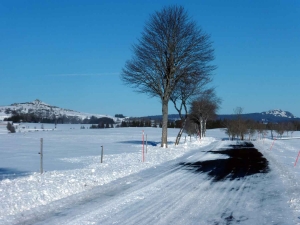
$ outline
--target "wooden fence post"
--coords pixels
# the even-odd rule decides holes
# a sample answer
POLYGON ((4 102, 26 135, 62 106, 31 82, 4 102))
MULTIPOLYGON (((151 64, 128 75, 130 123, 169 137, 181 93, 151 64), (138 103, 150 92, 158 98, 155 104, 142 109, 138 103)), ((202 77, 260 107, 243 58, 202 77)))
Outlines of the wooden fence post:
POLYGON ((41 138, 40 141, 40 153, 39 151, 40 157, 40 173, 43 174, 43 138, 41 138))
POLYGON ((143 163, 145 158, 144 157, 144 131, 143 129, 142 136, 142 161, 143 163))
POLYGON ((101 146, 102 150, 101 151, 101 163, 103 163, 103 146, 101 146))
POLYGON ((276 137, 273 141, 273 142, 270 149, 271 151, 273 146, 275 141, 276 141, 276 137))
POLYGON ((147 133, 146 135, 146 155, 147 153, 147 133))
POLYGON ((294 164, 294 168, 297 164, 300 153, 300 151, 299 151, 295 162, 294 164))

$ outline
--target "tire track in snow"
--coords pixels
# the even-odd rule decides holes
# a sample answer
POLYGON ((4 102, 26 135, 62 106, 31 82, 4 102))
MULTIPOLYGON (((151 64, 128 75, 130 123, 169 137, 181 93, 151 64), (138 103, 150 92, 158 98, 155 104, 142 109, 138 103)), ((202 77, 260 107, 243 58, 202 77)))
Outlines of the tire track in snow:
MULTIPOLYGON (((164 184, 170 180, 170 178, 167 174, 171 174, 178 169, 178 165, 177 167, 173 167, 163 174, 161 174, 158 176, 156 176, 148 181, 148 185, 152 184, 151 185, 150 187, 157 186, 159 185, 154 185, 153 182, 157 183, 162 183, 164 184), (159 180, 157 181, 155 182, 155 180, 159 180)), ((156 202, 158 203, 151 206, 151 204, 149 210, 148 208, 148 212, 152 207, 152 209, 157 211, 157 207, 162 207, 159 205, 165 204, 164 196, 160 197, 162 200, 156 202)), ((132 195, 139 196, 140 193, 142 197, 145 194, 141 194, 141 193, 146 191, 136 190, 138 191, 132 191, 132 194, 129 195, 124 198, 130 199, 132 195)), ((183 176, 183 171, 181 171, 180 177, 186 177, 187 181, 189 179, 192 179, 188 177, 193 175, 188 171, 185 171, 183 176)), ((177 185, 183 181, 179 181, 181 180, 177 178, 173 180, 177 181, 176 182, 170 183, 172 184, 165 186, 166 191, 169 185, 171 190, 173 186, 173 185, 177 185)), ((85 215, 85 217, 90 217, 90 218, 95 216, 99 218, 100 220, 99 216, 96 216, 98 212, 94 212, 89 215, 85 215)), ((110 208, 113 210, 109 210, 111 211, 115 210, 115 211, 119 210, 116 208, 120 207, 122 208, 122 204, 121 206, 120 203, 118 207, 116 205, 110 208)), ((108 214, 110 213, 106 209, 105 213, 102 212, 102 214, 108 214)), ((200 155, 202 155, 206 154, 206 152, 201 152, 200 155)), ((69 224, 73 224, 77 222, 73 220, 72 220, 73 221, 69 224)), ((178 201, 180 200, 181 196, 177 194, 178 196, 178 201)), ((186 186, 190 185, 187 182, 186 186)), ((133 211, 136 213, 137 209, 133 211)), ((183 192, 183 195, 185 195, 185 192, 183 192)), ((123 201, 119 199, 118 201, 123 201)), ((110 207, 105 208, 107 209, 108 208, 109 209, 110 207)), ((197 153, 198 155, 199 157, 199 153, 197 153)), ((192 156, 195 155, 194 153, 192 156)), ((145 184, 146 183, 142 184, 145 185, 145 184)), ((77 221, 79 222, 78 224, 81 222, 77 221)), ((111 223, 111 221, 108 222, 111 223)), ((131 202, 127 203, 128 204, 131 202)))
MULTIPOLYGON (((241 222, 244 224, 254 224, 258 221, 262 224, 271 224, 276 221, 284 221, 282 217, 272 219, 268 214, 266 220, 263 216, 275 207, 269 207, 266 203, 260 202, 260 198, 265 198, 262 195, 266 193, 268 187, 261 190, 254 187, 256 180, 255 176, 249 176, 239 180, 225 180, 221 182, 212 182, 212 178, 209 180, 205 174, 197 174, 190 171, 184 172, 177 170, 171 173, 176 173, 177 175, 168 174, 159 181, 160 188, 156 191, 151 193, 151 199, 145 198, 138 201, 132 201, 118 211, 122 214, 113 213, 105 220, 95 220, 98 218, 91 218, 91 221, 95 221, 100 224, 110 224, 112 223, 121 224, 192 224, 197 220, 201 224, 237 224, 241 222), (252 200, 251 204, 257 205, 259 209, 252 212, 256 213, 262 208, 262 215, 250 215, 251 219, 247 217, 239 207, 244 207, 248 200, 252 200), (250 199, 252 193, 259 191, 254 200, 250 199), (179 188, 174 191, 174 186, 179 188), (199 185, 198 181, 204 182, 199 185), (170 193, 167 198, 166 193, 170 193), (258 216, 258 219, 254 218, 258 216), (214 205, 214 207, 209 206, 214 205)), ((143 186, 145 191, 152 186, 143 186)), ((262 176, 258 178, 258 182, 261 182, 262 176)), ((195 154, 191 159, 198 158, 195 154)))
MULTIPOLYGON (((139 206, 132 207, 131 211, 126 211, 127 214, 132 215, 129 219, 125 220, 124 219, 121 221, 125 224, 152 224, 156 223, 162 219, 166 215, 175 210, 177 203, 183 202, 181 201, 186 195, 188 193, 194 188, 188 181, 193 179, 194 176, 195 175, 187 171, 183 173, 181 171, 176 172, 176 174, 171 174, 156 182, 155 186, 160 185, 168 183, 163 188, 163 190, 159 189, 156 193, 152 193, 150 200, 146 198, 138 203, 139 206), (179 187, 181 188, 174 190, 174 186, 179 187), (184 181, 180 178, 184 177, 185 183, 184 181), (149 219, 149 214, 153 216, 149 219), (179 185, 183 183, 185 185, 179 185), (149 202, 149 204, 146 203, 149 202), (155 202, 155 204, 152 203, 155 202)), ((151 188, 151 186, 143 188, 146 189, 151 188)), ((106 221, 109 223, 112 221, 106 221)), ((105 221, 100 221, 104 222, 105 225, 105 221)), ((122 214, 120 217, 122 218, 122 214)))
MULTIPOLYGON (((184 198, 180 205, 176 204, 185 194, 180 195, 175 191, 177 198, 167 196, 173 201, 167 202, 165 200, 165 196, 158 195, 158 201, 150 207, 141 210, 137 213, 135 213, 138 207, 133 209, 128 215, 136 214, 125 221, 120 219, 114 222, 123 222, 127 224, 164 224, 168 223, 177 224, 186 224, 193 223, 198 219, 203 224, 212 224, 212 222, 216 224, 231 224, 248 221, 248 218, 239 212, 238 207, 244 205, 245 201, 252 197, 247 194, 254 190, 252 188, 249 184, 248 189, 244 188, 247 183, 251 184, 253 180, 253 176, 246 177, 240 180, 228 180, 223 182, 224 187, 220 188, 220 182, 212 183, 211 180, 209 182, 211 186, 210 190, 205 190, 204 186, 201 188, 195 188, 195 184, 192 181, 199 177, 199 174, 192 173, 184 178, 180 178, 181 182, 185 184, 183 188, 182 187, 177 191, 188 193, 188 196, 184 198), (210 209, 209 201, 215 203, 214 209, 210 209), (243 200, 240 199, 240 195, 244 196, 243 200), (205 207, 207 208, 209 212, 205 212, 205 207), (197 194, 194 194, 195 190, 197 190, 197 194), (201 211, 199 206, 203 206, 201 211), (184 187, 190 187, 192 188, 187 189, 184 187), (203 194, 199 195, 199 191, 203 194), (205 202, 205 196, 207 200, 209 200, 205 202)), ((166 189, 173 185, 178 186, 173 180, 176 176, 172 179, 167 179, 169 183, 166 187, 166 189)), ((253 217, 251 222, 249 220, 247 224, 253 224, 253 217)), ((205 179, 203 176, 201 179, 205 179)))
MULTIPOLYGON (((252 175, 239 180, 235 179, 231 180, 227 179, 214 183, 213 178, 204 173, 196 173, 191 170, 184 169, 178 163, 179 160, 189 161, 198 160, 204 157, 207 152, 193 152, 162 167, 152 168, 150 172, 142 172, 133 176, 130 176, 114 183, 106 185, 107 191, 111 186, 113 191, 101 192, 101 187, 94 192, 85 194, 92 194, 96 199, 90 199, 80 205, 70 206, 70 212, 63 210, 61 216, 52 215, 52 218, 42 220, 36 224, 70 224, 74 225, 79 224, 154 224, 196 224, 220 224, 238 224, 240 221, 243 224, 271 224, 265 222, 262 215, 248 215, 249 211, 248 207, 245 213, 243 208, 247 207, 248 201, 253 205, 260 207, 267 212, 275 207, 268 208, 267 201, 262 206, 259 201, 268 190, 263 187, 256 188, 256 182, 261 182, 264 176, 257 177, 252 175), (116 186, 117 185, 124 185, 124 189, 116 186), (251 195, 259 191, 255 196, 251 195), (100 196, 96 197, 99 192, 100 196), (255 223, 258 221, 262 223, 255 223)), ((222 148, 223 143, 218 143, 210 146, 222 148)), ((260 208, 253 211, 256 214, 260 212, 260 208)))
MULTIPOLYGON (((169 163, 167 163, 167 166, 163 166, 166 168, 162 170, 159 170, 159 175, 154 175, 153 172, 149 173, 150 174, 145 173, 144 172, 142 177, 139 177, 139 175, 133 175, 128 178, 130 183, 129 186, 131 186, 136 182, 141 183, 139 182, 143 182, 143 185, 146 185, 146 183, 150 184, 161 177, 163 177, 167 174, 171 173, 177 170, 179 166, 175 167, 174 168, 174 163, 173 164, 169 163)), ((51 211, 50 212, 31 220, 27 220, 27 224, 38 223, 40 223, 37 221, 42 221, 41 225, 42 224, 46 223, 51 224, 53 220, 58 221, 59 219, 60 218, 48 219, 46 218, 51 217, 51 211)), ((79 204, 75 202, 77 201, 71 201, 71 203, 66 204, 68 206, 61 207, 60 206, 60 210, 54 210, 52 213, 56 217, 61 217, 61 219, 66 219, 66 220, 70 219, 73 222, 74 218, 68 218, 68 216, 64 215, 66 213, 60 213, 60 211, 68 211, 70 207, 71 209, 73 206, 68 207, 69 204, 70 205, 79 204)), ((100 187, 99 186, 100 190, 93 191, 93 190, 86 193, 86 194, 92 192, 91 195, 97 197, 96 195, 99 194, 103 196, 103 194, 101 191, 102 187, 100 187)), ((78 218, 81 216, 86 218, 89 212, 82 213, 78 211, 76 216, 75 214, 75 218, 78 218)), ((97 202, 96 200, 92 200, 92 197, 88 197, 88 201, 91 202, 97 202)), ((83 205, 85 204, 82 200, 78 207, 79 208, 83 205)), ((107 196, 105 196, 104 200, 105 201, 100 203, 102 204, 109 200, 107 200, 107 196)), ((209 146, 205 146, 204 149, 209 148, 209 146)), ((108 212, 109 208, 109 207, 104 211, 108 212)), ((175 162, 179 160, 178 159, 174 159, 176 160, 172 160, 175 162)), ((127 178, 125 178, 125 184, 122 185, 126 185, 126 182, 127 178)), ((78 195, 82 198, 84 198, 84 196, 78 195)), ((84 211, 82 208, 81 210, 77 210, 80 211, 84 211)), ((121 194, 125 194, 122 191, 121 192, 121 194)), ((111 208, 112 211, 115 208, 111 208)), ((209 145, 212 145, 216 142, 213 143, 209 145)), ((126 202, 126 198, 125 201, 123 202, 126 202)), ((127 189, 126 186, 125 189, 127 189)), ((103 200, 103 198, 100 199, 103 200)), ((206 153, 201 153, 204 154, 206 153)), ((154 169, 153 167, 152 170, 154 169)), ((106 186, 108 185, 103 185, 106 186)), ((159 169, 159 165, 158 168, 159 169)))
MULTIPOLYGON (((184 178, 179 177, 181 183, 187 184, 179 190, 176 191, 176 197, 167 196, 173 200, 169 203, 165 203, 164 196, 158 195, 159 200, 155 200, 156 204, 152 204, 152 206, 143 208, 143 210, 141 210, 129 219, 121 222, 128 224, 150 224, 148 223, 155 224, 164 223, 163 221, 171 222, 176 224, 179 221, 184 222, 184 220, 188 220, 190 216, 188 213, 188 217, 183 217, 182 214, 187 211, 191 211, 190 206, 196 204, 192 203, 196 201, 198 202, 197 206, 202 205, 207 202, 199 202, 199 199, 206 199, 212 199, 212 196, 215 196, 213 189, 219 189, 218 185, 212 185, 212 189, 208 192, 203 190, 208 186, 206 185, 201 188, 193 183, 196 178, 199 179, 199 174, 192 173, 188 176, 185 174, 184 178), (152 215, 151 219, 144 218, 144 215, 148 215, 152 215), (178 211, 181 216, 179 218, 175 217, 178 211), (181 204, 176 204, 180 200, 184 198, 185 197, 181 204), (190 194, 197 190, 197 194, 192 195, 190 194), (185 188, 191 186, 192 188, 187 190, 185 188), (180 195, 177 192, 181 193, 184 189, 184 193, 180 195), (187 197, 185 193, 189 193, 187 197), (158 214, 157 209, 160 209, 158 214), (170 220, 166 220, 167 217, 170 220), (202 193, 199 195, 198 193, 202 193)), ((167 178, 169 184, 165 188, 166 193, 168 187, 178 186, 173 179, 167 178)), ((231 202, 231 198, 228 199, 228 195, 224 194, 222 199, 219 198, 220 200, 227 199, 227 202, 231 202)), ((135 207, 132 212, 128 212, 129 215, 134 214, 132 213, 137 211, 135 207)), ((232 188, 230 186, 226 188, 229 190, 232 188)), ((210 185, 212 180, 207 181, 210 185)), ((232 196, 236 196, 236 194, 232 193, 232 196)), ((104 221, 101 221, 101 225, 104 222, 104 221)), ((194 157, 187 157, 190 159, 194 157)), ((227 191, 223 192, 224 193, 228 193, 227 191)), ((142 203, 146 205, 148 203, 142 203)), ((223 184, 226 185, 225 181, 223 184)), ((233 182, 230 183, 234 185, 233 182)))
MULTIPOLYGON (((174 167, 174 163, 176 163, 181 157, 163 164, 163 166, 157 165, 149 170, 159 170, 159 173, 153 172, 149 173, 142 171, 142 176, 139 175, 139 173, 130 175, 130 176, 122 178, 105 185, 96 187, 92 189, 86 191, 51 203, 46 206, 41 206, 37 209, 33 209, 29 212, 25 212, 21 215, 11 219, 14 219, 10 221, 15 224, 28 224, 39 223, 39 221, 50 221, 52 217, 61 217, 67 218, 65 211, 69 211, 73 208, 79 207, 79 208, 87 202, 93 202, 100 197, 102 201, 101 204, 109 200, 110 191, 111 192, 115 189, 120 192, 126 190, 136 183, 142 182, 146 182, 150 183, 161 177, 166 176, 164 175, 177 170, 179 168, 174 167), (114 185, 111 191, 109 188, 110 184, 117 185, 116 183, 119 183, 118 187, 122 185, 124 190, 119 190, 122 188, 115 188, 114 185)), ((217 142, 213 142, 208 145, 203 147, 203 149, 209 149, 217 142)), ((187 155, 192 155, 194 152, 188 152, 187 155)))
MULTIPOLYGON (((163 211, 159 212, 160 217, 158 219, 160 220, 155 221, 155 224, 164 224, 168 223, 173 224, 182 224, 186 217, 186 215, 190 215, 191 208, 197 206, 194 202, 198 199, 201 199, 205 193, 204 189, 211 183, 211 180, 207 180, 202 183, 195 182, 196 174, 193 174, 193 176, 186 177, 182 182, 187 184, 185 187, 172 194, 171 199, 178 193, 180 193, 180 198, 175 201, 171 201, 165 208, 163 211)), ((151 222, 150 218, 147 222, 151 222)))

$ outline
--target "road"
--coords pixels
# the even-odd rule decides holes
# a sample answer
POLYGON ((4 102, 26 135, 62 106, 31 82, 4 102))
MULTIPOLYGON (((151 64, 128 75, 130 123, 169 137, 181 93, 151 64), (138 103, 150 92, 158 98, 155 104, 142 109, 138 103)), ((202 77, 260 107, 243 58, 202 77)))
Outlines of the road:
POLYGON ((24 221, 21 216, 18 221, 19 224, 113 224, 157 224, 252 224, 295 224, 292 219, 293 215, 287 204, 288 198, 283 194, 285 190, 278 177, 271 168, 268 161, 261 155, 252 157, 254 151, 251 146, 239 146, 234 148, 235 153, 243 148, 248 149, 250 153, 234 156, 231 151, 234 146, 229 147, 225 142, 217 141, 197 151, 190 152, 182 157, 164 164, 158 167, 145 170, 137 174, 122 178, 110 183, 50 204, 38 211, 32 211, 30 216, 27 215, 24 221), (265 164, 256 171, 253 168, 254 158, 260 160, 259 165, 265 164), (238 162, 233 163, 232 158, 237 158, 238 162))

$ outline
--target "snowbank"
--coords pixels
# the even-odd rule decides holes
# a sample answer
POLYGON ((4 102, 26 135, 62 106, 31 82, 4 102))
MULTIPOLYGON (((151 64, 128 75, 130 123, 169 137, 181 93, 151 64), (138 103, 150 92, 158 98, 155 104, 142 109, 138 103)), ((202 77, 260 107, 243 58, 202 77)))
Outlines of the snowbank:
MULTIPOLYGON (((68 153, 64 154, 59 154, 59 152, 67 150, 53 144, 45 147, 45 160, 52 160, 45 165, 54 164, 42 175, 38 172, 29 172, 23 176, 14 179, 7 174, 2 174, 2 179, 0 182, 0 221, 8 217, 42 205, 46 205, 54 201, 91 189, 96 186, 102 185, 118 179, 158 165, 181 156, 187 152, 209 144, 215 140, 214 138, 204 138, 201 142, 197 139, 190 142, 183 143, 179 146, 174 146, 172 143, 178 130, 176 129, 170 131, 171 134, 169 148, 165 149, 158 146, 147 145, 147 153, 144 145, 145 158, 145 162, 142 162, 142 141, 137 140, 137 135, 141 140, 141 133, 140 129, 131 128, 123 129, 109 129, 100 131, 94 130, 64 131, 42 132, 22 134, 7 135, 8 139, 4 143, 11 152, 4 151, 4 146, 0 147, 2 155, 2 163, 10 157, 13 158, 7 163, 13 163, 16 170, 32 171, 32 165, 27 165, 24 160, 35 157, 35 160, 29 160, 30 164, 35 164, 35 168, 39 167, 37 151, 39 142, 37 141, 42 133, 46 143, 57 140, 71 142, 73 145, 70 150, 74 153, 67 157, 68 153), (105 142, 105 147, 104 162, 100 164, 99 144, 97 147, 97 156, 93 150, 87 150, 83 153, 83 146, 81 142, 85 137, 90 139, 84 144, 88 148, 93 148, 93 144, 98 138, 98 143, 105 142), (56 170, 55 167, 60 167, 59 163, 64 164, 71 164, 74 169, 68 170, 56 170), (25 150, 34 142, 37 148, 34 155, 29 151, 25 150), (20 141, 25 149, 17 150, 21 146, 16 145, 10 146, 14 139, 20 141), (110 151, 115 154, 106 154, 110 151), (118 148, 113 151, 110 148, 118 148), (19 157, 20 153, 25 157, 19 157)), ((160 129, 152 128, 146 128, 144 132, 150 134, 152 143, 158 143, 160 133, 160 129)))

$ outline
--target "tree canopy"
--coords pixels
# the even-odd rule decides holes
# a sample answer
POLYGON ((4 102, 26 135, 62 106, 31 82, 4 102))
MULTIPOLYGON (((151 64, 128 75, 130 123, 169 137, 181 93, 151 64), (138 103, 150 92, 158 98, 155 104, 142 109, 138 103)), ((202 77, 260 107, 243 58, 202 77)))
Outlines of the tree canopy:
POLYGON ((125 63, 121 77, 122 81, 127 85, 134 88, 138 92, 147 94, 152 97, 157 97, 161 100, 163 120, 162 125, 162 142, 161 146, 167 146, 168 105, 171 96, 179 85, 187 81, 197 83, 205 77, 209 77, 216 66, 210 64, 214 57, 212 45, 209 35, 203 32, 189 16, 182 6, 167 6, 151 15, 149 21, 147 21, 138 43, 133 45, 133 57, 125 63))

